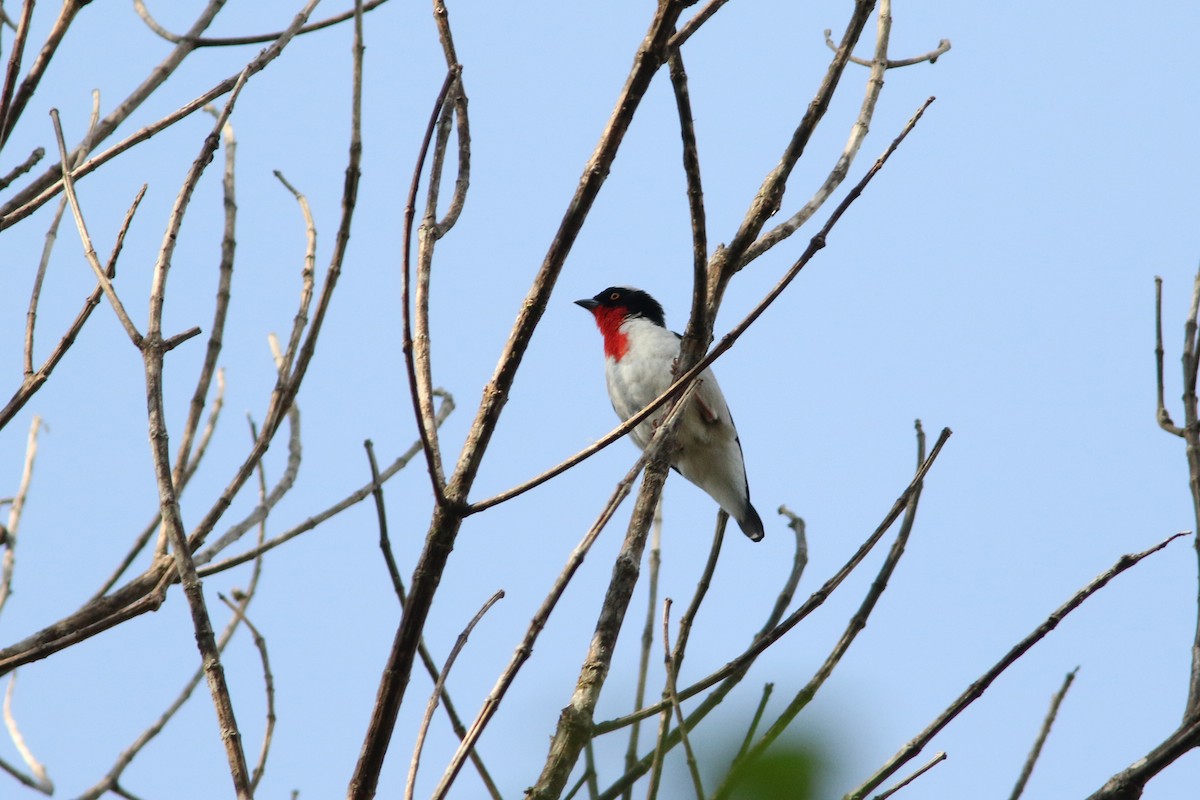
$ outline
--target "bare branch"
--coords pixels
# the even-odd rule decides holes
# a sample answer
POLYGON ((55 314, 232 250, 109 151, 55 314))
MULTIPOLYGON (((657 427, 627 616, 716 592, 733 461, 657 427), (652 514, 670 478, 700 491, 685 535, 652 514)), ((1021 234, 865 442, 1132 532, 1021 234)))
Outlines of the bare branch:
POLYGON ((3 708, 4 722, 12 741, 30 771, 33 782, 30 786, 48 796, 52 795, 54 791, 54 785, 44 766, 32 753, 18 727, 12 708, 12 702, 15 689, 16 673, 14 672, 10 677, 8 686, 5 693, 3 708))
MULTIPOLYGON (((376 482, 372 482, 358 489, 342 500, 287 531, 244 553, 204 567, 198 572, 202 578, 231 568, 251 560, 257 556, 283 544, 297 536, 312 530, 332 517, 351 507, 371 495, 376 482)), ((380 473, 379 482, 385 482, 401 470, 420 453, 420 441, 413 444, 408 450, 380 473)), ((443 400, 438 419, 439 425, 455 407, 449 393, 441 392, 443 400)), ((197 564, 208 564, 221 548, 211 546, 195 556, 197 564)), ((239 532, 234 538, 241 537, 239 532)))
POLYGON ((7 523, 4 527, 3 547, 5 552, 0 560, 0 611, 2 611, 11 593, 15 567, 15 549, 17 545, 19 528, 32 477, 32 472, 36 457, 38 444, 38 435, 42 422, 40 417, 35 415, 32 420, 27 440, 25 457, 21 477, 17 491, 10 504, 7 523))
MULTIPOLYGON (((851 616, 842 635, 827 658, 806 685, 802 688, 755 745, 746 750, 738 762, 750 763, 759 757, 780 737, 795 718, 811 701, 834 670, 857 636, 866 626, 869 617, 886 588, 889 580, 905 550, 915 519, 924 482, 917 482, 907 501, 904 518, 892 547, 858 610, 851 616)), ((919 469, 926 459, 924 431, 918 419, 915 424, 917 444, 917 464, 919 469)), ((735 772, 732 768, 714 795, 714 799, 728 797, 733 787, 730 781, 735 772)))
MULTIPOLYGON (((403 214, 401 292, 403 340, 402 345, 413 407, 424 450, 435 499, 440 506, 446 504, 445 477, 436 433, 432 425, 432 393, 428 312, 428 293, 432 253, 428 234, 422 235, 418 254, 415 333, 410 295, 411 249, 416 199, 422 171, 440 117, 448 111, 447 98, 461 71, 459 65, 452 65, 448 70, 430 116, 416 162, 403 214)), ((436 168, 430 182, 430 207, 426 213, 427 221, 436 214, 431 205, 436 202, 436 168)), ((445 141, 441 140, 438 152, 444 153, 445 141)))
POLYGON ((1064 617, 1102 588, 1115 577, 1179 538, 1190 534, 1177 533, 1145 551, 1121 556, 1110 569, 1098 576, 1049 615, 1047 619, 1009 650, 1001 659, 974 682, 924 730, 902 748, 860 786, 846 795, 844 800, 860 800, 915 756, 955 717, 980 696, 1007 668, 1058 625, 1064 617))
MULTIPOLYGON (((950 429, 943 429, 938 440, 905 491, 900 495, 881 523, 844 565, 787 618, 780 622, 773 616, 743 653, 712 674, 679 692, 680 698, 685 700, 719 683, 719 687, 705 698, 687 718, 686 725, 690 730, 716 707, 740 681, 759 655, 824 603, 831 594, 866 557, 907 506, 908 499, 933 465, 950 435, 950 429)), ((601 735, 660 712, 665 704, 660 703, 623 717, 596 724, 593 735, 601 735)), ((632 769, 601 794, 601 800, 612 800, 650 768, 651 756, 646 756, 632 769)), ((679 742, 676 730, 666 742, 670 748, 679 742)))
MULTIPOLYGON (((811 218, 841 184, 845 178, 868 132, 878 98, 883 88, 892 20, 891 11, 891 0, 880 0, 878 15, 878 25, 874 59, 866 64, 872 68, 867 80, 866 93, 846 144, 830 173, 809 201, 786 221, 778 225, 755 241, 746 251, 743 263, 748 263, 791 235, 811 218)), ((828 29, 825 36, 836 53, 838 48, 828 39, 828 29)))
MULTIPOLYGON (((913 57, 902 59, 887 59, 884 63, 884 69, 892 69, 927 62, 933 65, 940 56, 949 51, 952 46, 949 39, 941 39, 935 48, 923 54, 913 57)), ((836 52, 837 46, 831 39, 831 29, 824 29, 825 42, 828 47, 836 52)), ((850 60, 854 63, 862 66, 873 67, 876 62, 851 56, 850 60)))
MULTIPOLYGON (((681 704, 676 687, 679 664, 675 655, 683 653, 678 641, 674 650, 671 649, 669 630, 669 611, 671 602, 669 598, 664 601, 663 626, 664 659, 666 675, 665 693, 676 716, 681 739, 686 755, 686 760, 696 794, 697 800, 705 800, 706 796, 694 753, 689 740, 681 704)), ((728 517, 722 511, 723 518, 718 522, 718 527, 723 529, 728 517)), ((681 620, 680 628, 681 634, 690 628, 690 623, 686 627, 681 620)), ((693 606, 698 605, 698 601, 693 601, 693 606)))
MULTIPOLYGON (((184 41, 174 49, 147 77, 136 89, 98 124, 90 141, 94 144, 106 139, 170 76, 195 48, 184 41)), ((9 113, 8 131, 13 130, 13 122, 20 114, 35 89, 68 27, 80 9, 87 4, 87 0, 65 0, 60 13, 42 49, 18 91, 9 113)), ((61 163, 54 165, 10 199, 0 210, 0 229, 7 227, 28 214, 58 190, 42 195, 46 189, 59 180, 63 167, 61 163), (34 198, 38 198, 38 204, 28 209, 22 208, 34 198), (18 209, 23 212, 19 215, 9 213, 18 209)), ((226 0, 210 0, 189 30, 189 35, 197 36, 206 29, 226 0)), ((232 82, 213 97, 229 92, 232 82)), ((84 171, 77 171, 73 177, 81 177, 84 171)), ((5 141, 0 138, 0 147, 5 141)))
POLYGON ((272 172, 283 186, 290 191, 298 203, 305 223, 306 243, 305 255, 301 273, 301 297, 298 309, 294 318, 292 331, 288 341, 286 352, 282 355, 280 368, 283 381, 287 380, 308 320, 308 312, 314 291, 315 264, 317 232, 309 203, 306 196, 290 184, 279 169, 272 172))
POLYGON ((937 754, 927 763, 910 775, 890 788, 881 793, 874 796, 871 800, 885 800, 933 768, 947 759, 947 754, 943 751, 937 754))
POLYGON ((1157 409, 1156 418, 1161 428, 1169 433, 1182 437, 1184 433, 1183 429, 1174 424, 1165 406, 1164 387, 1164 371, 1163 362, 1164 356, 1162 326, 1162 280, 1161 276, 1155 276, 1155 323, 1156 341, 1155 354, 1156 358, 1157 394, 1157 409))
POLYGON ((0 177, 0 190, 5 189, 21 176, 29 172, 45 155, 45 149, 42 147, 36 147, 24 161, 16 166, 5 175, 0 177))
POLYGON ((505 596, 504 590, 499 590, 490 597, 478 611, 459 635, 437 678, 418 731, 405 788, 405 800, 412 800, 415 787, 415 782, 421 754, 428 728, 443 692, 448 674, 473 629, 492 606, 505 596))
MULTIPOLYGON (((284 33, 279 31, 263 34, 256 34, 233 37, 201 37, 173 33, 155 21, 145 8, 143 0, 134 0, 135 8, 142 19, 153 32, 168 41, 175 43, 188 43, 197 48, 232 46, 255 44, 273 41, 281 37, 284 33)), ((302 35, 336 25, 354 18, 356 10, 352 9, 320 21, 304 25, 295 34, 302 35)), ((363 13, 371 11, 387 2, 387 0, 369 0, 361 5, 363 13)))
MULTIPOLYGON (((89 234, 75 193, 71 170, 64 167, 62 174, 64 191, 72 210, 84 249, 85 258, 92 268, 118 318, 135 347, 141 348, 143 338, 125 310, 115 291, 105 269, 100 263, 89 234)), ((70 158, 67 153, 57 109, 51 109, 50 113, 53 123, 63 164, 69 163, 70 158)))
POLYGON ((1045 741, 1056 718, 1061 704, 1074 680, 1079 668, 1077 667, 1066 675, 1061 687, 1052 698, 1051 703, 1038 735, 1018 778, 1010 796, 1010 800, 1018 800, 1022 794, 1038 759, 1045 741))

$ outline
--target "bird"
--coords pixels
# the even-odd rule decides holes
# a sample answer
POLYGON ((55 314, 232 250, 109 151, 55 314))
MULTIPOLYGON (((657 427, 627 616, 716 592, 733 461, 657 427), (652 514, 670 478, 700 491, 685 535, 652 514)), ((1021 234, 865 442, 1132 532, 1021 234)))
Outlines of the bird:
MULTIPOLYGON (((680 352, 681 336, 667 329, 662 305, 643 290, 624 286, 612 286, 589 298, 574 302, 591 313, 603 337, 606 383, 612 406, 621 420, 627 420, 664 392, 674 382, 673 369, 680 352)), ((746 536, 757 543, 765 536, 762 520, 751 502, 742 449, 730 411, 711 369, 706 369, 677 429, 675 450, 671 453, 671 466, 710 497, 735 520, 746 536)), ((644 451, 666 412, 665 406, 632 430, 631 439, 644 451)))

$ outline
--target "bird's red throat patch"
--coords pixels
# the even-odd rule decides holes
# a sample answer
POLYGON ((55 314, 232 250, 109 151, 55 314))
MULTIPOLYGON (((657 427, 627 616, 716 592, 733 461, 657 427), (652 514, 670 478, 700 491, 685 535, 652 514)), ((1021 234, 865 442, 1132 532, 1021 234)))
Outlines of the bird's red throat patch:
POLYGON ((625 308, 598 306, 593 311, 594 319, 603 336, 605 355, 617 361, 621 360, 628 350, 628 338, 620 329, 621 324, 625 321, 628 313, 625 308))

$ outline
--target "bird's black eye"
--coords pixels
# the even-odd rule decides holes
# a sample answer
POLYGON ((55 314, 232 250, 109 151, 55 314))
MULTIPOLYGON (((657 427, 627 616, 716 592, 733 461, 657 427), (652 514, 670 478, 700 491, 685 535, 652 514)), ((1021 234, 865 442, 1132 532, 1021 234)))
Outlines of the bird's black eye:
POLYGON ((619 291, 615 291, 610 294, 609 299, 615 301, 620 299, 621 295, 619 291))

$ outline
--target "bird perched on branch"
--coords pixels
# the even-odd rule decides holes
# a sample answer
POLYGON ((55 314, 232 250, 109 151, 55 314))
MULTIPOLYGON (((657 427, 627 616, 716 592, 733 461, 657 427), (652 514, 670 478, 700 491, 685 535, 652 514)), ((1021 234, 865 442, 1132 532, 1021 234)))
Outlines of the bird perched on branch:
MULTIPOLYGON (((591 298, 575 302, 591 312, 604 340, 606 382, 612 406, 620 418, 625 421, 649 404, 674 382, 673 368, 680 352, 680 336, 666 328, 662 306, 643 290, 626 287, 609 287, 591 298)), ((751 503, 740 442, 726 402, 711 370, 706 368, 677 429, 675 450, 671 454, 671 466, 712 497, 738 524, 752 541, 760 541, 765 533, 761 519, 751 503)), ((639 425, 630 434, 636 444, 644 450, 666 412, 665 406, 639 425)))

